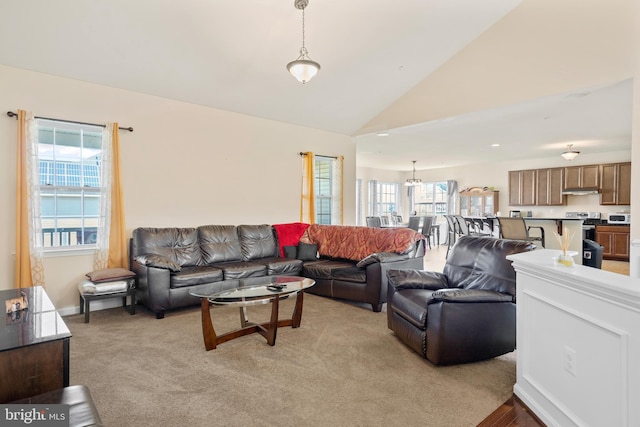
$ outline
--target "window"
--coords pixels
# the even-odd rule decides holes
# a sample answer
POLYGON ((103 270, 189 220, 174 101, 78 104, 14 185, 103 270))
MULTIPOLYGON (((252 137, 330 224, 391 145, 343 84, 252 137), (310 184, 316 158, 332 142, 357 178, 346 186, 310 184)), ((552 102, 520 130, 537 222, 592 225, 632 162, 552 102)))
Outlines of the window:
POLYGON ((416 215, 421 216, 430 216, 443 215, 447 214, 447 182, 428 182, 421 185, 413 187, 412 211, 416 212, 416 215))
POLYGON ((102 138, 102 128, 97 126, 79 125, 42 120, 38 120, 38 148, 41 201, 40 210, 44 248, 69 247, 95 244, 98 230, 100 203, 102 138))
POLYGON ((374 181, 370 181, 370 195, 369 199, 371 204, 371 216, 385 216, 394 213, 402 213, 398 211, 400 204, 399 196, 400 198, 399 185, 396 183, 387 183, 374 181))
POLYGON ((332 179, 333 173, 332 169, 333 163, 333 159, 324 157, 316 156, 314 168, 315 208, 316 217, 314 221, 318 224, 332 224, 332 179))
POLYGON ((362 179, 357 179, 356 182, 356 187, 355 191, 356 199, 356 225, 363 225, 362 222, 362 218, 363 214, 362 209, 362 179))

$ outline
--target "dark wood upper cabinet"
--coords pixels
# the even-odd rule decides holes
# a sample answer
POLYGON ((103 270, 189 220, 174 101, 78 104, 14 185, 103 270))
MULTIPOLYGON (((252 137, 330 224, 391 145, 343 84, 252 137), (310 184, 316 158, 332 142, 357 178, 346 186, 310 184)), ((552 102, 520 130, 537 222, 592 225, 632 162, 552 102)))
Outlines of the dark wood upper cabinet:
POLYGON ((599 165, 587 165, 583 166, 566 167, 564 174, 564 189, 575 189, 599 187, 599 174, 600 172, 599 165))
POLYGON ((566 204, 566 197, 561 193, 566 189, 600 189, 600 205, 630 205, 631 193, 631 162, 594 165, 588 165, 530 170, 509 171, 509 206, 553 206, 566 204))
POLYGON ((536 170, 536 205, 544 205, 548 206, 555 205, 564 205, 565 203, 566 196, 562 195, 562 191, 564 187, 564 168, 551 168, 547 169, 540 169, 536 170))
POLYGON ((631 193, 631 162, 626 163, 608 164, 600 165, 601 186, 600 201, 600 205, 629 205, 631 193))
POLYGON ((530 206, 535 205, 536 195, 536 170, 523 170, 519 171, 509 171, 509 205, 514 206, 530 206))

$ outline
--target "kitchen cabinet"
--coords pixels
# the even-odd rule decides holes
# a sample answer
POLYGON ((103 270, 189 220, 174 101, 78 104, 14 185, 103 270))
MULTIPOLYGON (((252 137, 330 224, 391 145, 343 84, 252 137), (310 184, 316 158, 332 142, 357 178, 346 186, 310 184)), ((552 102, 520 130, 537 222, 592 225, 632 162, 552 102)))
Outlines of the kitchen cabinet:
POLYGON ((566 167, 564 174, 564 189, 578 189, 599 187, 599 173, 600 175, 599 165, 584 165, 582 166, 566 167))
POLYGON ((530 206, 535 205, 536 195, 536 170, 522 170, 518 171, 509 171, 509 206, 530 206))
POLYGON ((540 169, 536 170, 536 200, 536 205, 546 206, 563 205, 565 204, 566 197, 562 193, 564 186, 564 168, 550 168, 546 169, 540 169))
POLYGON ((596 225, 596 241, 604 247, 603 252, 603 259, 629 261, 630 237, 630 226, 618 225, 596 225))
POLYGON ((499 209, 499 191, 488 190, 478 187, 460 192, 460 215, 472 217, 482 217, 496 214, 499 209))
POLYGON ((631 187, 631 162, 626 163, 606 164, 600 166, 601 187, 600 200, 600 205, 630 205, 631 187))

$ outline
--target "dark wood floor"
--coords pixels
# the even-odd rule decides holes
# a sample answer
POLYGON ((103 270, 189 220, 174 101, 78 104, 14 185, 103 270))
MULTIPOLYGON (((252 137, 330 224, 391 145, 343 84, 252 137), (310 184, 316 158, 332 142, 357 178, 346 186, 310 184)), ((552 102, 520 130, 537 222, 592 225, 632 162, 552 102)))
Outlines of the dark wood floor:
POLYGON ((545 424, 541 422, 519 398, 514 395, 478 425, 478 427, 545 427, 545 424))

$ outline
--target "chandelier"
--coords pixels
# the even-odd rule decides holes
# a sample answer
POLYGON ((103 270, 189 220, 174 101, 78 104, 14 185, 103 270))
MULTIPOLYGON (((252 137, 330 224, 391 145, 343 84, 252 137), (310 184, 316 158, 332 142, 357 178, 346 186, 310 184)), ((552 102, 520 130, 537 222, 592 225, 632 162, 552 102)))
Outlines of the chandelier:
POLYGON ((416 168, 415 170, 415 168, 416 160, 413 160, 413 173, 412 178, 407 179, 405 183, 405 186, 418 186, 422 184, 422 180, 418 178, 415 177, 416 168))
POLYGON ((580 153, 581 152, 572 149, 573 145, 574 144, 568 144, 567 146, 567 150, 562 153, 561 154, 562 157, 567 160, 572 160, 576 158, 580 153))
POLYGON ((300 82, 304 84, 312 79, 317 74, 320 69, 320 64, 310 59, 308 55, 308 52, 305 46, 305 28, 304 11, 308 4, 308 0, 294 0, 294 5, 297 9, 302 10, 302 46, 300 50, 300 53, 297 59, 288 63, 287 68, 290 73, 294 77, 300 82))

